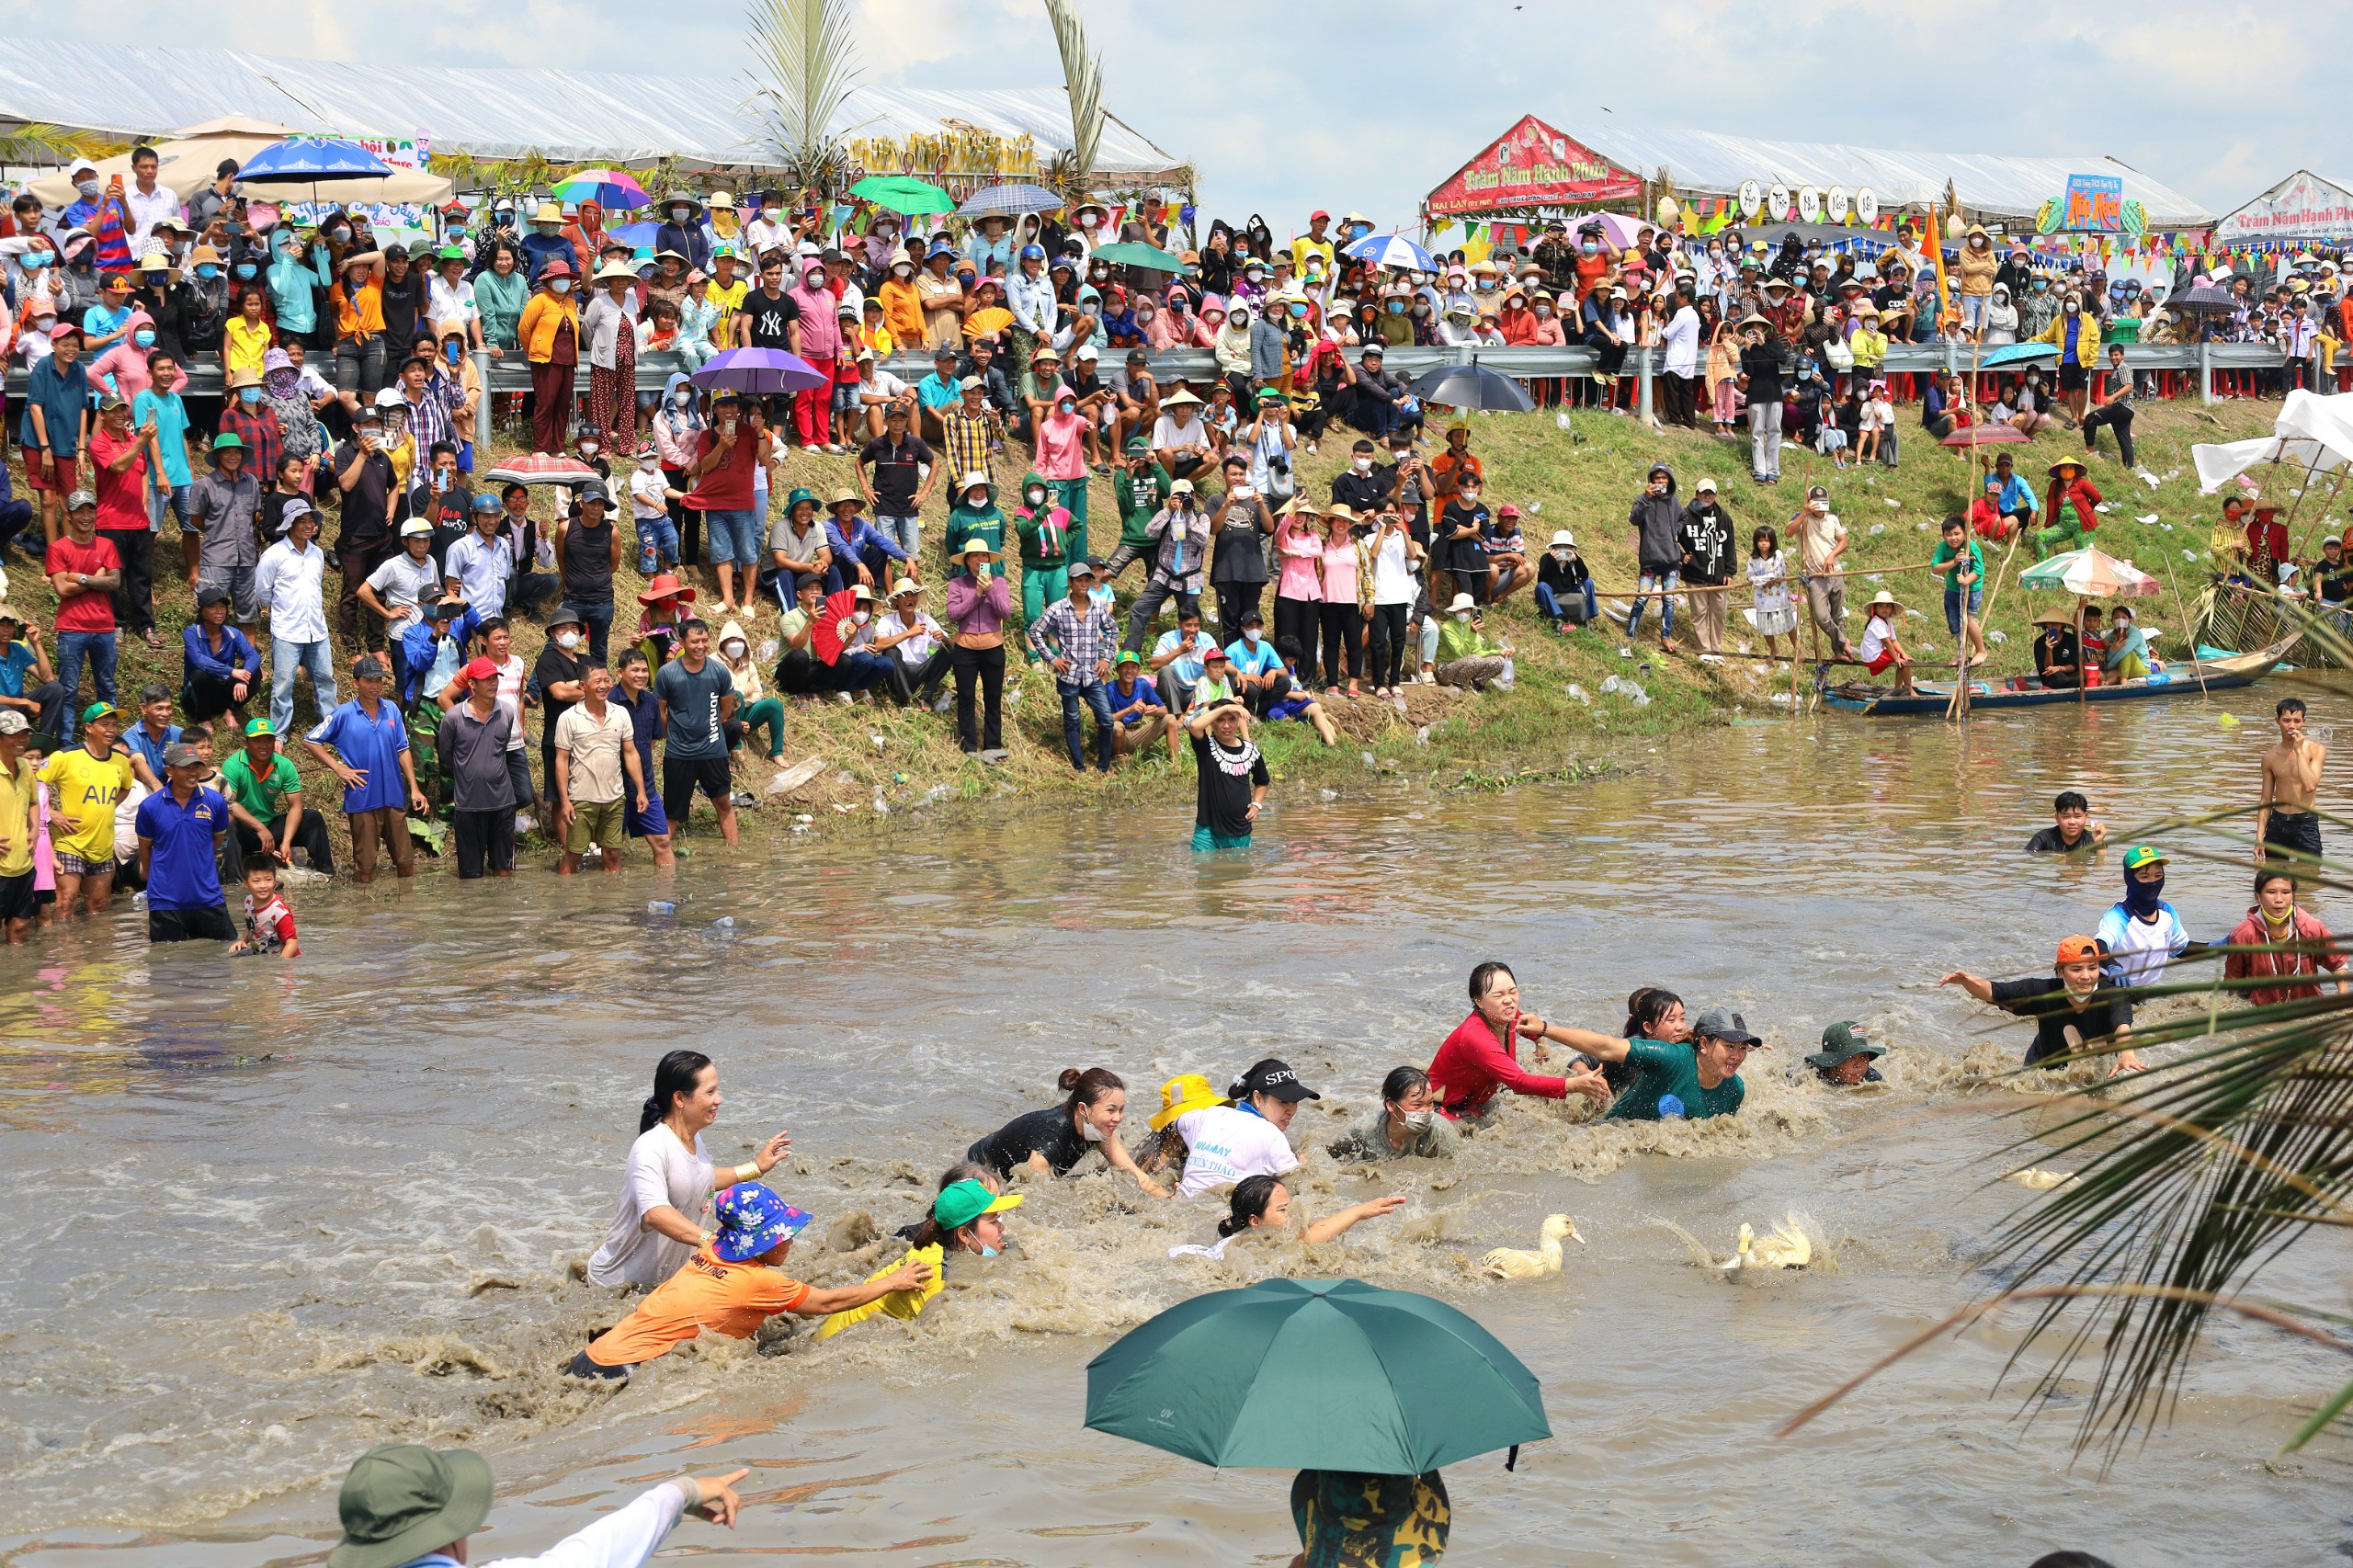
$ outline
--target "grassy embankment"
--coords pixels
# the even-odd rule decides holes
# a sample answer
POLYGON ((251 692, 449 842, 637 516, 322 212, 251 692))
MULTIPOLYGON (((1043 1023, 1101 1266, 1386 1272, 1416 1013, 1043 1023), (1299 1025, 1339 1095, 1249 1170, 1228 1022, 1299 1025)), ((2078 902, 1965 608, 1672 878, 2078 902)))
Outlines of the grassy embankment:
MULTIPOLYGON (((1524 593, 1487 617, 1487 633, 1517 649, 1517 688, 1477 695, 1415 687, 1404 714, 1372 699, 1332 704, 1342 742, 1325 749, 1303 724, 1267 726, 1259 733, 1279 786, 1342 785, 1381 772, 1411 773, 1447 786, 1491 787, 1518 778, 1570 776, 1607 766, 1627 742, 1747 714, 1786 713, 1790 672, 1756 657, 1711 665, 1659 652, 1655 606, 1629 657, 1621 623, 1558 636, 1544 629, 1524 593), (1600 688, 1613 674, 1642 687, 1648 703, 1600 688)), ((1631 418, 1580 414, 1568 434, 1547 413, 1475 417, 1472 446, 1486 464, 1488 503, 1541 506, 1525 530, 1536 549, 1558 528, 1572 528, 1606 596, 1634 582, 1625 514, 1653 460, 1671 462, 1687 500, 1701 476, 1716 478, 1743 546, 1756 523, 1785 524, 1811 483, 1824 483, 1850 531, 1849 635, 1860 635, 1860 607, 1881 583, 1915 611, 1902 635, 1916 655, 1949 665, 1955 652, 1928 574, 1902 569, 1928 560, 1936 519, 1963 508, 1973 489, 1962 459, 1905 425, 1901 469, 1834 469, 1829 460, 1785 447, 1783 483, 1765 490, 1749 482, 1746 442, 1644 429, 1631 418)), ((739 761, 737 781, 762 800, 745 818, 747 843, 810 829, 846 828, 870 816, 878 795, 893 808, 1018 797, 1029 804, 1072 791, 1169 801, 1191 791, 1190 763, 1172 765, 1162 748, 1123 762, 1114 778, 1074 778, 1062 748, 1059 703, 1041 670, 1007 681, 1009 760, 991 768, 958 751, 951 718, 916 710, 809 701, 789 706, 786 764, 821 756, 826 765, 806 786, 781 796, 764 791, 772 772, 762 759, 739 761)), ((2208 410, 2188 403, 2142 406, 2138 458, 2164 481, 2155 490, 2123 469, 2107 439, 2091 474, 2112 506, 2098 537, 2103 548, 2177 579, 2191 600, 2203 580, 2202 552, 2213 506, 2197 497, 2188 449, 2193 442, 2235 439, 2267 431, 2277 405, 2244 402, 2208 410)), ((157 593, 162 651, 125 636, 117 686, 127 707, 151 679, 177 688, 179 631, 193 612, 189 589, 175 578, 157 593)), ((1992 607, 1994 675, 2027 668, 2030 599, 2014 582, 2033 554, 2021 547, 1992 607)), ((848 478, 850 459, 791 454, 783 483, 822 492, 848 478)), ((12 602, 50 626, 55 597, 29 562, 11 562, 12 602)), ((2010 451, 2039 489, 2046 463, 2081 449, 2079 437, 2056 431, 2010 451)), ((1348 456, 1345 437, 1300 460, 1302 481, 1320 498, 1348 456)), ((1098 477, 1090 494, 1091 542, 1101 554, 1118 539, 1109 482, 1098 477)), ((926 579, 938 581, 946 501, 939 494, 926 509, 926 579)), ((2170 594, 2143 606, 2144 619, 2177 631, 2184 620, 2170 594)), ((1736 588, 1726 649, 1761 645, 1738 614, 1748 596, 1736 588)), ((338 799, 333 779, 301 754, 312 801, 338 799)), ((1016 448, 999 460, 999 482, 1010 493, 1027 456, 1016 448)), ((517 628, 517 650, 536 660, 544 633, 529 622, 517 628)), ((756 647, 776 634, 773 607, 746 626, 756 647)), ((179 559, 169 529, 159 540, 158 563, 179 559)), ((699 808, 695 840, 710 843, 706 806, 699 808)), ((298 697, 298 722, 311 718, 308 684, 298 697)), ((1130 569, 1120 599, 1142 584, 1141 569, 1130 569)), ((697 574, 706 604, 714 597, 706 568, 697 574)), ((623 593, 642 585, 625 566, 623 593)))

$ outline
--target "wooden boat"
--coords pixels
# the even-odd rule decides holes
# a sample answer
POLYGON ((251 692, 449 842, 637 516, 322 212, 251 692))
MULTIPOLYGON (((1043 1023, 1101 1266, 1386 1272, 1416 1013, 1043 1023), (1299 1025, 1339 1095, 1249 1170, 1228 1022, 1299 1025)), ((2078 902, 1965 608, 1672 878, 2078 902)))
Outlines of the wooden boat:
MULTIPOLYGON (((2100 704, 2188 696, 2250 686, 2274 672, 2301 635, 2300 631, 2256 652, 2203 657, 2195 667, 2189 660, 2177 661, 2150 678, 2078 691, 2075 688, 2012 690, 1973 684, 1968 704, 1971 711, 2085 703, 2100 704)), ((1887 687, 1862 681, 1819 686, 1819 696, 1826 706, 1878 717, 1945 717, 1951 697, 1951 683, 1916 682, 1915 694, 1898 696, 1887 687)))

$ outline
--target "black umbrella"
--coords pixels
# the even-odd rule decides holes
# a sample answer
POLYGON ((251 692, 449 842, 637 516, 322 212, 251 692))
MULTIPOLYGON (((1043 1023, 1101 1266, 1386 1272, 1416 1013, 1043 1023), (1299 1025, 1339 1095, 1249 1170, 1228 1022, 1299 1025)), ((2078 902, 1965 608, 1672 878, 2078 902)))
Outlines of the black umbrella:
POLYGON ((1410 391, 1427 403, 1438 403, 1461 409, 1501 410, 1524 413, 1531 411, 1534 405, 1525 388, 1513 379, 1474 363, 1448 366, 1428 372, 1411 385, 1410 391))
POLYGON ((2239 302, 2225 290, 2208 285, 2201 285, 2166 296, 2161 308, 2177 314, 2198 314, 2226 315, 2234 313, 2239 307, 2239 302))

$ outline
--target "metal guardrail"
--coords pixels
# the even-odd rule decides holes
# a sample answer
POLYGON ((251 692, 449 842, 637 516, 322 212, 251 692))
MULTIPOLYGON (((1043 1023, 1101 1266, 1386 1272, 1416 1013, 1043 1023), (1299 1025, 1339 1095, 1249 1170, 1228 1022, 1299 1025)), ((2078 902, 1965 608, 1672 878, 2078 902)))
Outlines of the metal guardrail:
MULTIPOLYGON (((1442 367, 1473 363, 1518 379, 1546 379, 1589 376, 1597 369, 1597 354, 1583 346, 1503 347, 1399 347, 1383 351, 1386 369, 1411 378, 1442 367)), ((2213 371, 2282 368, 2286 356, 2275 347, 2257 344, 2126 345, 2126 364, 2136 371, 2196 371, 2201 403, 2213 403, 2213 371)), ((1961 373, 1969 369, 1973 350, 1965 343, 1890 345, 1883 369, 1895 374, 1961 373)), ((529 367, 518 352, 497 358, 479 350, 472 358, 484 385, 492 394, 516 394, 530 390, 529 367)), ((1148 358, 1155 376, 1213 376, 1221 373, 1214 355, 1206 349, 1153 352, 1148 358)), ((1647 417, 1654 409, 1654 382, 1662 352, 1654 347, 1628 351, 1619 374, 1637 379, 1639 410, 1647 417)), ((641 354, 635 377, 638 391, 658 392, 687 365, 672 353, 641 354)), ((188 368, 185 395, 219 398, 223 392, 223 375, 217 363, 188 368)), ((926 353, 895 355, 882 367, 911 384, 931 372, 931 360, 926 353)), ((486 399, 477 415, 475 440, 485 445, 491 440, 491 412, 486 399)), ((12 398, 23 395, 25 371, 9 370, 5 385, 12 398)), ((578 387, 585 397, 589 371, 585 362, 579 369, 578 387)), ((1113 349, 1106 357, 1122 362, 1126 350, 1113 349)))

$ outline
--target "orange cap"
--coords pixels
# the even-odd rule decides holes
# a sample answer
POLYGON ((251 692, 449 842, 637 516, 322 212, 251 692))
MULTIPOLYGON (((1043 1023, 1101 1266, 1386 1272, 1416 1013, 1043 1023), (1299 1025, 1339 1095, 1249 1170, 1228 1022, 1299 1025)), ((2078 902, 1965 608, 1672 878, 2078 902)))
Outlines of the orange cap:
POLYGON ((2058 945, 2055 965, 2062 966, 2086 961, 2097 961, 2103 956, 2094 937, 2072 936, 2062 939, 2058 945))

